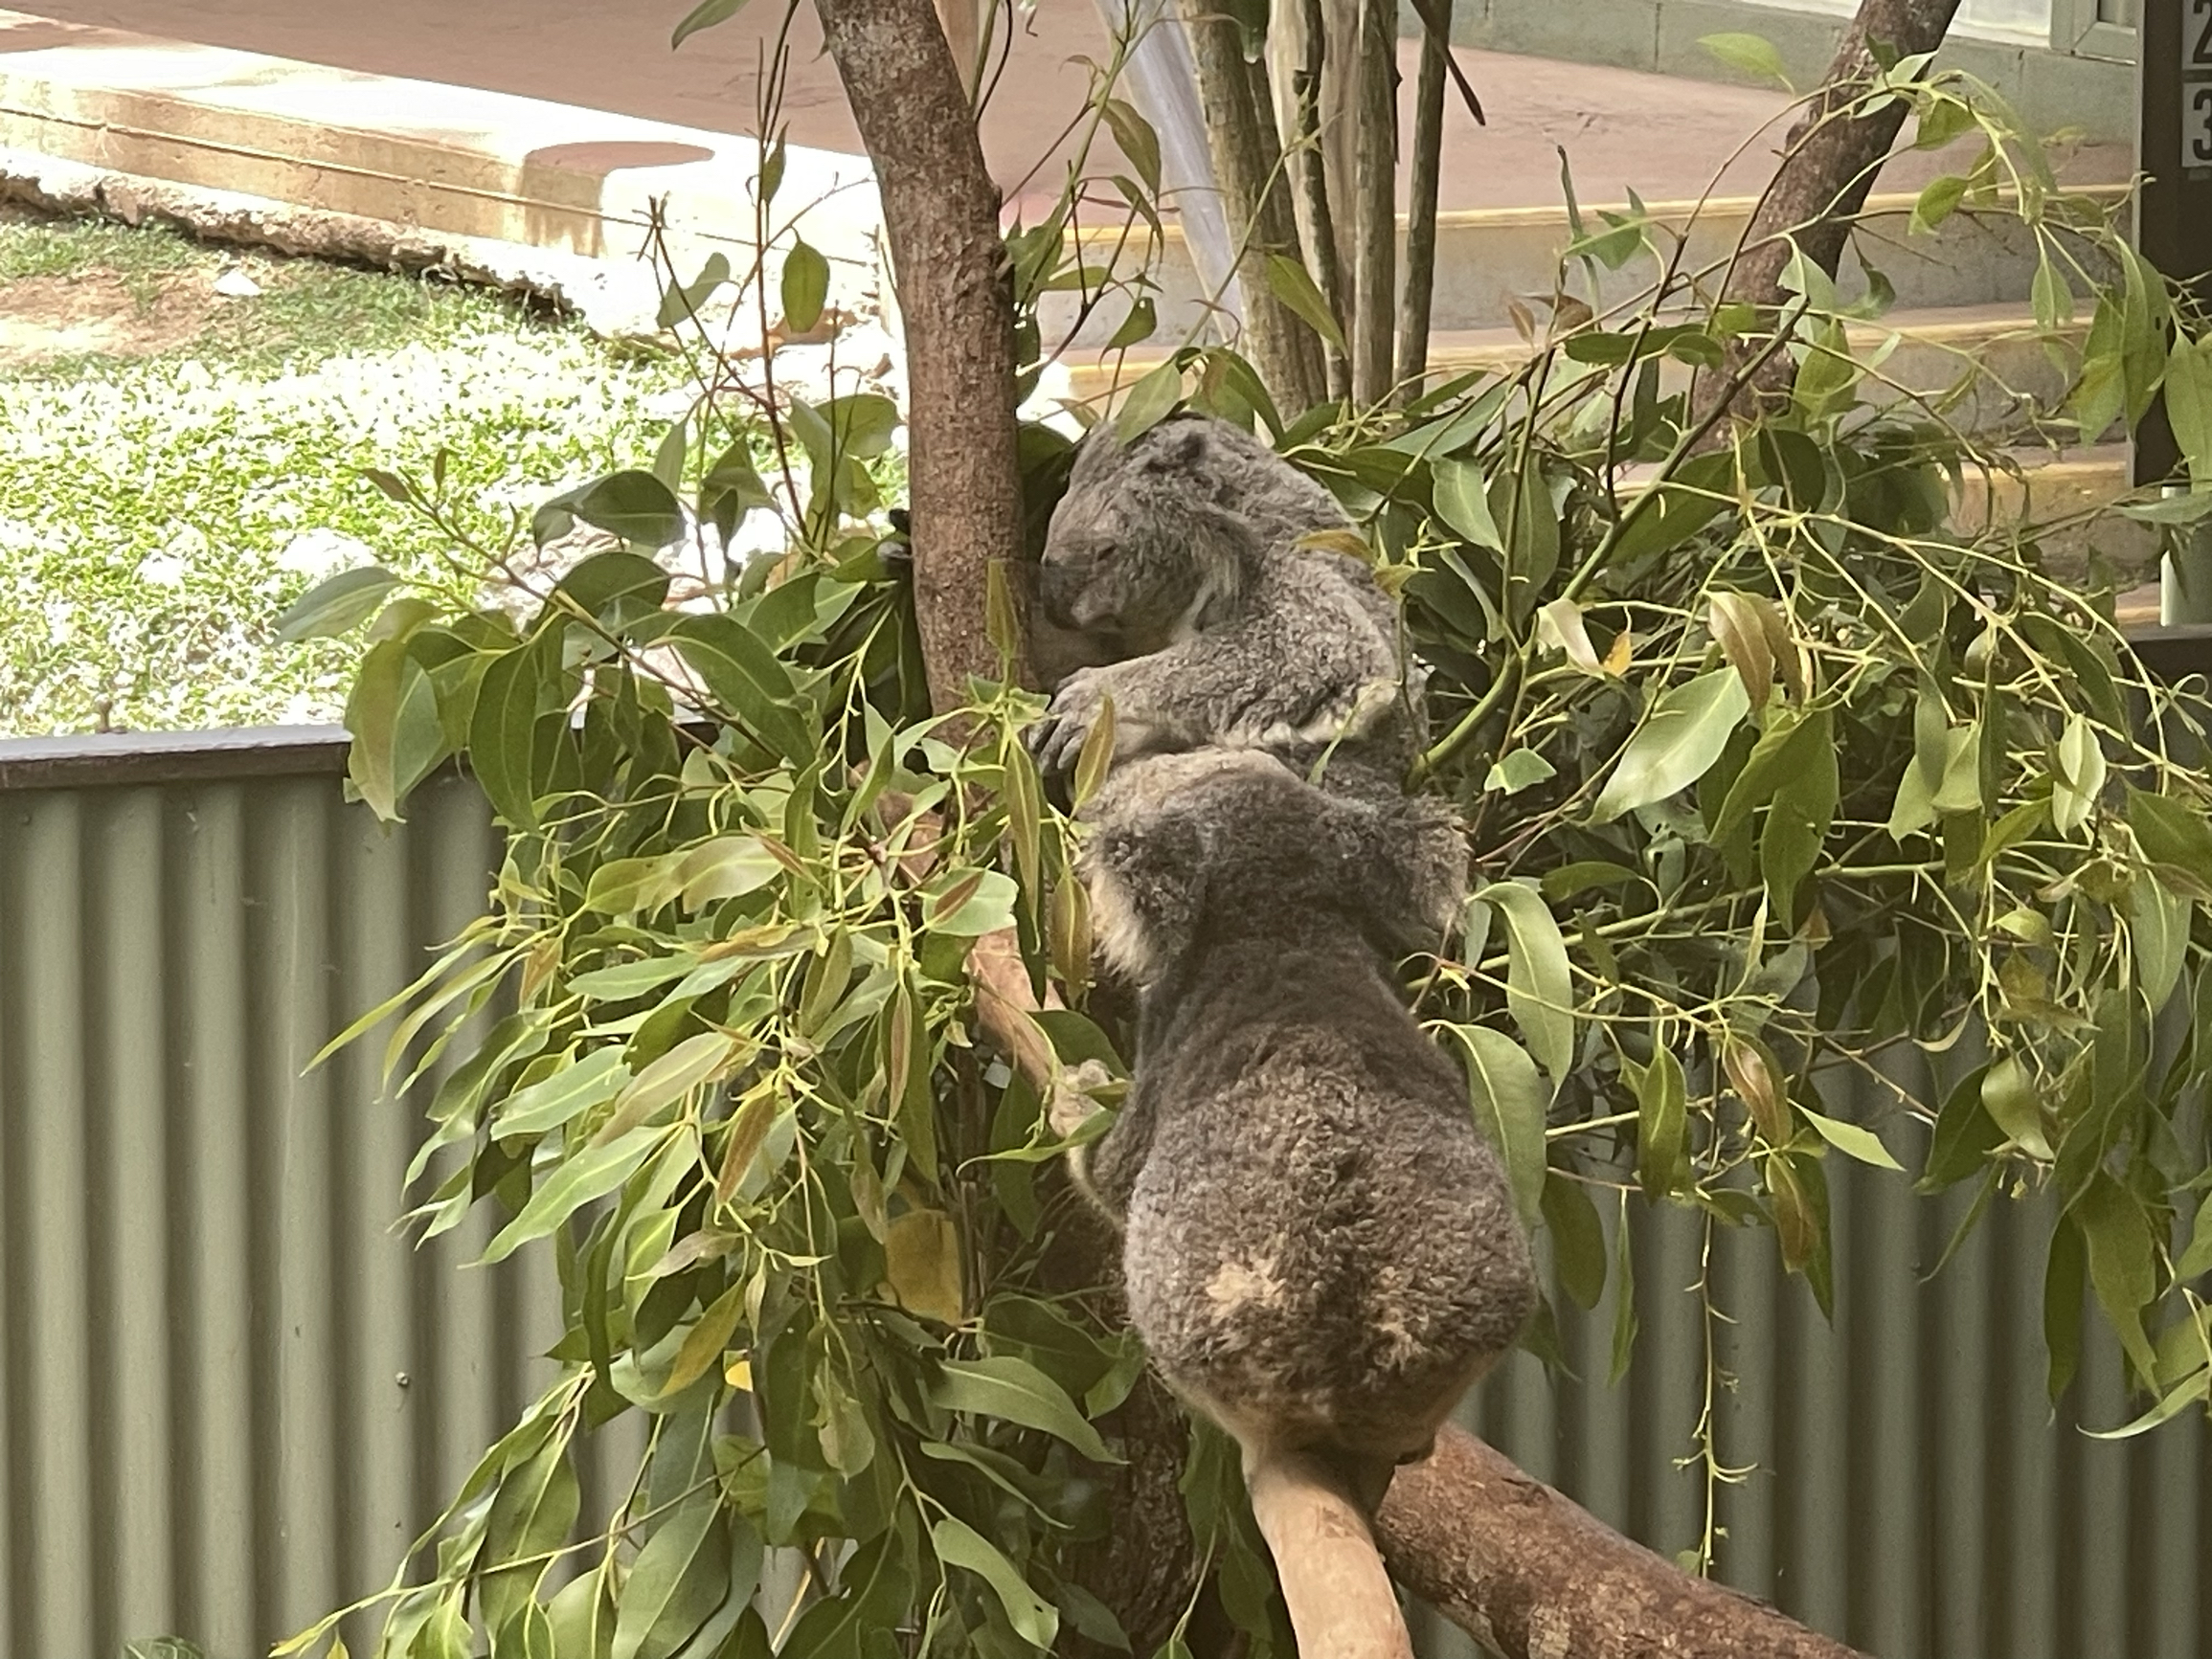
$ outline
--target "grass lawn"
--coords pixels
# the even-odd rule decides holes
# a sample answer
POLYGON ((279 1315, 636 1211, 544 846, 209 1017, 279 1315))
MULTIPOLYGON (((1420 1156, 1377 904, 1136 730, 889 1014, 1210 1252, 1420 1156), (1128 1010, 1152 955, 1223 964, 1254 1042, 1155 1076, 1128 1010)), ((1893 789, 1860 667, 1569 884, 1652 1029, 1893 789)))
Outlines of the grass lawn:
POLYGON ((357 469, 373 465, 421 475, 443 447, 455 492, 529 509, 565 484, 616 465, 647 463, 660 432, 687 401, 681 364, 613 349, 580 329, 484 293, 407 277, 206 248, 171 232, 0 215, 0 735, 336 719, 356 646, 350 642, 278 643, 272 621, 309 583, 349 565, 378 560, 405 572, 437 570, 434 535, 362 482, 357 469))

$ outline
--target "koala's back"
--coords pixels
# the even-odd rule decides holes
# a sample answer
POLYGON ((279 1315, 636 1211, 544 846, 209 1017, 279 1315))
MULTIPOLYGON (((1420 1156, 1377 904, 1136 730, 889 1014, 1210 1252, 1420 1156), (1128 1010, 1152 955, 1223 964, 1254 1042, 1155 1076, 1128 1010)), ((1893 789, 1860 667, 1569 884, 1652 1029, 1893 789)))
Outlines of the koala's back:
POLYGON ((1252 951, 1208 962, 1201 992, 1184 1000, 1165 1046, 1174 1059, 1139 1079, 1156 1117, 1151 1153, 1131 1192, 1124 1254, 1132 1315, 1167 1380, 1230 1420, 1264 1424, 1272 1435, 1392 1460, 1420 1449, 1472 1378, 1510 1345, 1534 1298, 1530 1263, 1497 1157, 1471 1122, 1463 1083, 1402 1007, 1378 967, 1316 951, 1252 951))

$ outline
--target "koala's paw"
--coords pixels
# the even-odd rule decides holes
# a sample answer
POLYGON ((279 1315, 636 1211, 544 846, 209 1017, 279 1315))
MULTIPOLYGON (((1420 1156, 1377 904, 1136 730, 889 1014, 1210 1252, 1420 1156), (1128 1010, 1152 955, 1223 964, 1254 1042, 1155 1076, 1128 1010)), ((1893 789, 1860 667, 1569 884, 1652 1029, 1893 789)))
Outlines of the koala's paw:
POLYGON ((1044 715, 1027 731, 1026 742, 1040 770, 1049 776, 1072 773, 1091 733, 1102 717, 1110 693, 1110 684, 1095 669, 1081 669, 1069 676, 1057 688, 1044 715))

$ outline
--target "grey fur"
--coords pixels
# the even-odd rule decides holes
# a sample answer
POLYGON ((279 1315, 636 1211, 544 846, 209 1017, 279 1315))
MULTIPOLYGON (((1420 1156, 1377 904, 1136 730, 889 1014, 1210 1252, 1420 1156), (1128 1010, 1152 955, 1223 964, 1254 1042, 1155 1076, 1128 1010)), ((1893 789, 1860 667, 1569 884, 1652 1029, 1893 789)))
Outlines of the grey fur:
POLYGON ((1396 788, 1427 737, 1418 679, 1405 671, 1396 608, 1362 562, 1343 553, 1294 545, 1310 531, 1349 527, 1332 496, 1255 438, 1226 422, 1186 415, 1162 421, 1124 445, 1104 423, 1078 446, 1067 492, 1052 515, 1039 570, 1037 601, 1049 623, 1091 644, 1107 664, 1078 668, 1062 680, 1028 742, 1048 773, 1070 770, 1110 696, 1116 711, 1116 760, 1213 746, 1267 750, 1305 775, 1325 753, 1330 782, 1364 793, 1396 788))
POLYGON ((1390 964, 1402 952, 1436 946, 1466 892, 1465 844, 1445 808, 1425 799, 1354 799, 1310 787, 1264 753, 1214 751, 1140 760, 1113 773, 1092 807, 1096 825, 1083 854, 1097 936, 1109 962, 1143 984, 1139 1064, 1126 1104, 1083 1172, 1096 1200, 1122 1221, 1130 1314, 1169 1385, 1237 1436, 1249 1460, 1302 1452, 1324 1457, 1371 1506, 1394 1465, 1422 1453, 1466 1387, 1509 1347, 1536 1298, 1530 1260, 1500 1161, 1472 1121, 1464 1081, 1404 1008, 1390 964))

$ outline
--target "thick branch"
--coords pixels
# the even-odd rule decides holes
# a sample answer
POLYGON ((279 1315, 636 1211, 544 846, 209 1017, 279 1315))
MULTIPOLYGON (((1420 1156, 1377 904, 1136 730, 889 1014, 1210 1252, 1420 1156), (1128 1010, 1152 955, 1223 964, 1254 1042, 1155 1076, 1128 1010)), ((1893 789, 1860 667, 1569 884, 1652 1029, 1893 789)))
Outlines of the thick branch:
POLYGON ((1412 1659, 1410 1635, 1369 1526, 1357 1502, 1314 1460, 1293 1454, 1265 1459, 1246 1469, 1255 1521, 1275 1562, 1285 1605, 1301 1654, 1327 1655, 1331 1659, 1412 1659))
MULTIPOLYGON (((1297 203, 1307 269, 1315 280, 1327 309, 1342 329, 1344 324, 1343 284, 1321 136, 1320 101, 1324 68, 1325 30, 1320 0, 1298 0, 1298 6, 1281 8, 1271 21, 1271 50, 1276 49, 1275 34, 1280 33, 1289 66, 1281 72, 1291 92, 1285 148, 1297 186, 1297 203)), ((1348 358, 1332 345, 1325 348, 1329 397, 1342 401, 1350 392, 1348 358)))
POLYGON ((1386 1559, 1401 1584, 1509 1659, 1656 1659, 1759 1655, 1761 1659, 1856 1659, 1851 1650, 1798 1625, 1767 1604, 1681 1571, 1659 1556, 1620 1536, 1466 1432, 1447 1425, 1431 1458, 1399 1470, 1378 1516, 1377 1531, 1386 1559))
MULTIPOLYGON (((1000 659, 986 633, 987 571, 994 561, 1007 569, 1020 555, 1021 494, 1015 445, 1015 371, 1010 277, 999 228, 1000 194, 986 168, 961 78, 931 0, 816 0, 823 30, 876 174, 906 341, 909 386, 910 489, 916 612, 934 704, 942 710, 965 703, 970 677, 999 678, 1000 659)), ((1028 679, 1027 660, 1016 660, 1014 677, 1028 679)))
MULTIPOLYGON (((1796 249, 1831 278, 1837 274, 1856 215, 1862 211, 1882 166, 1901 132, 1907 105, 1897 99, 1871 114, 1851 119, 1845 113, 1881 71, 1872 47, 1878 43, 1896 57, 1932 52, 1942 45, 1960 0, 1862 0, 1817 94, 1788 138, 1782 162, 1749 222, 1740 256, 1727 280, 1724 299, 1772 309, 1783 301, 1782 276, 1796 249)), ((1787 358, 1779 357, 1736 398, 1738 412, 1749 416, 1762 403, 1787 392, 1794 369, 1787 358)), ((1700 378, 1698 414, 1709 410, 1731 376, 1726 368, 1700 378)))

